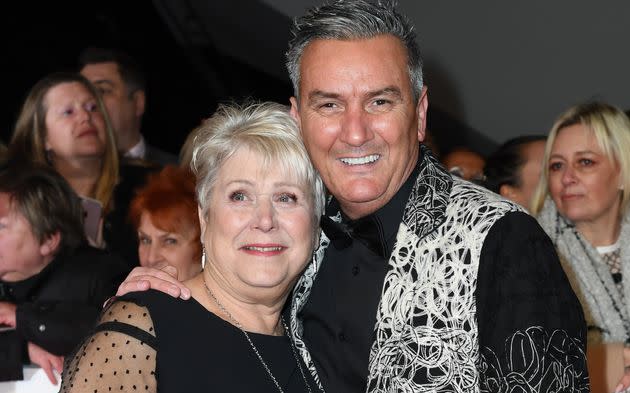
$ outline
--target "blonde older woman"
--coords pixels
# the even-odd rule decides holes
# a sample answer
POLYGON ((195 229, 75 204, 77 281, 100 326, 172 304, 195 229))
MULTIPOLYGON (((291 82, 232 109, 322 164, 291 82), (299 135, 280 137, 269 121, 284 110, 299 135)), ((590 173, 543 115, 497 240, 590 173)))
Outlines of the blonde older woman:
POLYGON ((630 200, 630 120, 621 110, 605 103, 594 102, 572 107, 560 116, 554 125, 547 140, 541 181, 532 202, 534 212, 556 247, 574 289, 581 301, 588 326, 589 344, 624 342, 630 342, 630 215, 628 209, 630 200))
POLYGON ((193 301, 184 301, 156 291, 131 294, 119 299, 104 312, 95 333, 89 338, 66 367, 61 392, 91 391, 104 389, 153 391, 308 392, 318 390, 286 332, 288 328, 280 314, 290 291, 312 255, 318 235, 318 226, 324 203, 322 182, 311 165, 295 124, 285 107, 275 104, 261 104, 245 107, 223 107, 197 130, 192 166, 196 177, 202 240, 206 262, 205 269, 185 283, 192 291, 193 301))

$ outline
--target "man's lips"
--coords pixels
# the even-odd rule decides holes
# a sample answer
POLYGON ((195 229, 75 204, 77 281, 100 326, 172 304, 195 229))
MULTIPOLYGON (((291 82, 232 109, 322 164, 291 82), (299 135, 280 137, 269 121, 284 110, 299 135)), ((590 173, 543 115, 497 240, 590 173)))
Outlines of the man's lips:
POLYGON ((337 159, 344 164, 350 166, 371 164, 379 160, 381 156, 378 154, 369 154, 371 155, 366 155, 358 157, 344 157, 337 159))

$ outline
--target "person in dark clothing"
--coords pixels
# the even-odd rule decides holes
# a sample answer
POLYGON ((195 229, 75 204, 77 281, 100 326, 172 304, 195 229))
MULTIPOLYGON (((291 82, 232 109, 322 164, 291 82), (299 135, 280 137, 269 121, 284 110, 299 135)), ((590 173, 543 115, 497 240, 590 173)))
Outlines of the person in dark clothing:
POLYGON ((79 199, 64 179, 51 168, 35 166, 23 167, 9 166, 0 173, 0 324, 5 325, 0 334, 0 380, 22 380, 22 365, 32 362, 44 369, 52 383, 57 383, 53 370, 61 373, 62 357, 70 353, 92 327, 105 300, 112 295, 127 271, 121 259, 88 245, 85 237, 82 217, 83 211, 79 199))

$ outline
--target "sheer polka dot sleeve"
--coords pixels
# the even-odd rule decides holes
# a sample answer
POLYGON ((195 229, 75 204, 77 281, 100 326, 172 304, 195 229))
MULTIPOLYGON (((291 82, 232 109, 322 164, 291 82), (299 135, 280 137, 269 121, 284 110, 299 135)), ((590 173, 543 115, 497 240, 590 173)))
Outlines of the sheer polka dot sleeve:
POLYGON ((87 338, 72 356, 66 359, 60 392, 65 393, 87 392, 91 393, 106 392, 156 392, 155 363, 156 354, 155 345, 156 339, 151 318, 147 309, 133 303, 120 301, 114 303, 102 313, 100 320, 93 334, 87 338))

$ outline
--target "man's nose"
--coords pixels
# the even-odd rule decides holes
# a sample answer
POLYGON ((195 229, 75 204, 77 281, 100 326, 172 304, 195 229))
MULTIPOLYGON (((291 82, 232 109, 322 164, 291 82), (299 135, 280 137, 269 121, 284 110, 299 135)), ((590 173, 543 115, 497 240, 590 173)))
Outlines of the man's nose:
POLYGON ((354 108, 350 106, 343 115, 342 131, 340 137, 341 140, 345 143, 352 146, 361 146, 373 138, 373 134, 370 128, 370 114, 366 113, 363 109, 358 107, 354 108))

